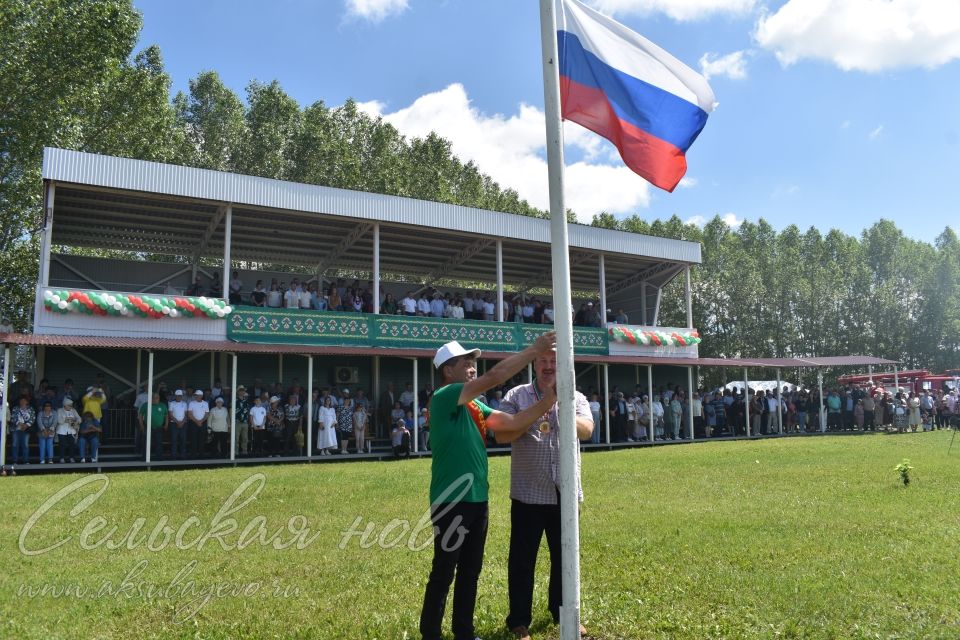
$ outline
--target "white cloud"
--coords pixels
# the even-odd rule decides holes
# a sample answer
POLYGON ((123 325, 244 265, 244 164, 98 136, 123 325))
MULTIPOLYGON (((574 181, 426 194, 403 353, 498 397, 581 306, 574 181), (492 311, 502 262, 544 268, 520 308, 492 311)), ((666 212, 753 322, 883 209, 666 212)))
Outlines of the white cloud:
POLYGON ((685 177, 680 180, 678 187, 681 188, 693 188, 697 186, 698 182, 697 178, 689 177, 685 177))
POLYGON ((738 218, 734 213, 730 212, 722 215, 721 218, 727 225, 734 229, 739 228, 744 221, 742 218, 738 218))
POLYGON ((747 75, 745 51, 737 51, 720 57, 717 53, 706 53, 700 58, 699 62, 702 74, 708 79, 717 76, 725 76, 734 80, 746 79, 747 75))
MULTIPOLYGON (((359 108, 372 115, 381 116, 407 137, 423 137, 434 131, 451 142, 453 153, 464 161, 472 160, 504 188, 513 188, 533 205, 546 210, 549 206, 545 138, 544 114, 540 109, 522 103, 514 115, 486 114, 473 107, 462 84, 452 84, 442 90, 419 97, 409 106, 388 113, 383 103, 374 101, 360 104, 359 108)), ((565 175, 566 206, 576 212, 581 222, 589 223, 594 214, 604 211, 615 214, 628 213, 649 205, 650 191, 648 183, 621 164, 609 165, 595 159, 607 157, 606 148, 609 143, 577 125, 565 123, 565 143, 583 152, 585 159, 567 165, 565 175)))
POLYGON ((393 15, 397 15, 405 11, 408 7, 408 0, 345 0, 347 14, 352 17, 368 20, 372 22, 379 22, 388 17, 393 15))
POLYGON ((689 21, 708 17, 715 14, 723 13, 735 15, 749 13, 756 5, 756 0, 588 0, 588 2, 598 10, 609 15, 664 13, 671 18, 678 21, 689 21))
POLYGON ((789 65, 806 58, 826 60, 845 70, 858 70, 872 72, 895 68, 918 66, 932 68, 960 58, 960 3, 955 0, 789 0, 776 11, 761 17, 756 27, 755 38, 760 45, 774 52, 782 64, 789 65))
MULTIPOLYGON (((720 215, 721 220, 733 229, 740 227, 744 220, 739 218, 733 213, 728 211, 728 213, 720 215)), ((707 219, 704 215, 695 215, 690 217, 686 220, 686 224, 690 224, 702 227, 714 218, 707 219)))
POLYGON ((884 130, 884 125, 879 125, 868 134, 868 138, 871 140, 875 140, 881 135, 884 130))

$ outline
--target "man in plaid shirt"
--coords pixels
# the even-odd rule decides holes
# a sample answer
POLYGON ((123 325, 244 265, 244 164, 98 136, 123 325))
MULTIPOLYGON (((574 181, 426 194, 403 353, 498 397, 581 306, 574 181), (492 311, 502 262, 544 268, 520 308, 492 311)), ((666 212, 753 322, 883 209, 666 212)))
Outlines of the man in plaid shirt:
MULTIPOLYGON (((556 402, 549 411, 536 419, 527 430, 496 435, 498 443, 512 443, 511 466, 511 534, 508 567, 508 586, 510 610, 506 622, 515 638, 530 640, 528 628, 531 622, 536 557, 542 537, 546 532, 551 564, 548 607, 556 623, 559 619, 562 597, 561 550, 561 512, 559 502, 560 475, 559 462, 558 408, 556 402)), ((536 378, 533 383, 515 387, 509 391, 500 404, 500 412, 516 414, 536 404, 556 383, 556 352, 551 351, 539 355, 533 362, 536 378)), ((588 401, 582 393, 575 392, 575 408, 577 439, 590 440, 594 424, 588 401)), ((580 454, 577 450, 577 482, 578 500, 584 500, 580 479, 580 454)), ((581 626, 581 637, 586 635, 585 629, 581 626)))

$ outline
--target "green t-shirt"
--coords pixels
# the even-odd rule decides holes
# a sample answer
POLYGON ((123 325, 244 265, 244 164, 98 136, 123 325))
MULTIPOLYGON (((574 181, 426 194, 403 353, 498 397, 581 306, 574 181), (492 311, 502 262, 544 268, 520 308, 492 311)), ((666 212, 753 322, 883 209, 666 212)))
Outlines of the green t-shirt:
POLYGON ((140 415, 143 419, 145 428, 147 423, 147 407, 152 406, 152 411, 151 428, 161 428, 164 426, 168 412, 168 408, 163 402, 151 406, 151 403, 145 403, 140 407, 139 412, 140 415))
POLYGON ((430 402, 430 444, 432 452, 432 477, 430 491, 431 504, 441 502, 486 502, 488 498, 488 464, 486 448, 486 418, 493 412, 491 408, 475 400, 463 405, 457 405, 464 383, 453 383, 445 386, 435 391, 430 402), (472 482, 467 490, 464 474, 472 474, 472 482))

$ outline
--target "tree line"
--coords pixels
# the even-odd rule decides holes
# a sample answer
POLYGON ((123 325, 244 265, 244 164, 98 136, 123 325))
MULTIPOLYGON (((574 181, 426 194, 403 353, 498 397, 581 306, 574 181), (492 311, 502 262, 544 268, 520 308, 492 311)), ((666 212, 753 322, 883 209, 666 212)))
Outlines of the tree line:
MULTIPOLYGON (((353 100, 332 108, 320 101, 302 108, 277 82, 251 81, 242 99, 211 70, 190 79, 188 91, 171 96, 171 81, 156 45, 135 51, 143 21, 130 0, 8 0, 0 4, 0 162, 0 309, 19 330, 28 330, 37 275, 38 231, 42 226, 41 149, 51 146, 315 184, 417 198, 539 217, 547 214, 520 198, 516 191, 500 186, 471 162, 461 162, 441 136, 407 139, 388 123, 361 112, 353 100)), ((881 220, 855 238, 835 229, 825 233, 792 225, 779 232, 763 220, 732 228, 718 217, 701 228, 674 218, 649 222, 635 215, 622 220, 604 213, 593 217, 593 226, 701 242, 705 261, 693 274, 694 319, 704 338, 700 352, 706 356, 793 356, 862 353, 899 360, 908 366, 946 369, 957 365, 960 279, 960 244, 948 226, 933 244, 909 239, 891 221, 881 220)), ((673 283, 664 296, 661 313, 663 324, 685 324, 682 283, 673 283)))

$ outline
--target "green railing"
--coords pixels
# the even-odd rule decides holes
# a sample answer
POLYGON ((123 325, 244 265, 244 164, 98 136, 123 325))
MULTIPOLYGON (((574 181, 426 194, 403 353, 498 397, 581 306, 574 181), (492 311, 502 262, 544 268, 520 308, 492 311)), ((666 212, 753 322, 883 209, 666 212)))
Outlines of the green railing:
MULTIPOLYGON (((340 346, 360 346, 376 348, 411 348, 434 349, 451 340, 457 340, 466 347, 494 351, 518 351, 530 344, 541 334, 551 329, 550 325, 539 325, 421 317, 395 316, 339 312, 325 312, 236 306, 226 319, 228 339, 237 342, 275 343, 340 346)), ((575 353, 608 356, 608 335, 606 329, 590 328, 576 328, 574 334, 575 353)))

